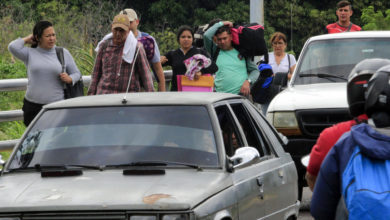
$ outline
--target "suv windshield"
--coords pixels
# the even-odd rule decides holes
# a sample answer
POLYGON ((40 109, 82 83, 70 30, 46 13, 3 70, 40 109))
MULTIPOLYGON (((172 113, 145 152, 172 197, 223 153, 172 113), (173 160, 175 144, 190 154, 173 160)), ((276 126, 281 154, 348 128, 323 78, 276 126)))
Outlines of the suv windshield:
POLYGON ((380 38, 358 38, 354 39, 338 39, 315 41, 311 42, 306 48, 307 48, 303 54, 299 66, 297 66, 297 72, 293 84, 299 84, 328 83, 335 82, 346 82, 349 74, 355 65, 361 61, 368 58, 390 58, 390 39, 380 38))
POLYGON ((205 106, 122 106, 120 107, 97 107, 62 109, 49 110, 43 113, 26 136, 11 161, 9 169, 32 168, 37 164, 64 165, 70 164, 106 166, 147 161, 164 161, 178 164, 182 163, 203 166, 218 166, 218 161, 216 145, 209 114, 205 106))

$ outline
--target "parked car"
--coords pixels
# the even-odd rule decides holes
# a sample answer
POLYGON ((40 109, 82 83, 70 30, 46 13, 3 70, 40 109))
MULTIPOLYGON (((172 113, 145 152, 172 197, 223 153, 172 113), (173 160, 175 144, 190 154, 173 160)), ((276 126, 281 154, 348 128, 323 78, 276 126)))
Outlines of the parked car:
POLYGON ((250 102, 241 96, 219 93, 133 93, 127 94, 101 95, 75 98, 46 105, 37 117, 27 129, 6 163, 0 177, 0 220, 49 219, 118 219, 141 220, 246 219, 296 219, 299 209, 297 171, 290 155, 283 150, 284 143, 276 131, 250 102))
POLYGON ((306 169, 301 163, 302 156, 309 154, 315 142, 322 130, 335 124, 342 121, 346 121, 352 118, 349 113, 346 95, 346 86, 347 78, 354 66, 361 61, 368 58, 385 58, 390 59, 390 31, 361 31, 336 34, 329 34, 312 37, 308 39, 303 48, 291 80, 287 88, 273 99, 269 106, 267 113, 267 118, 275 128, 286 136, 289 140, 285 150, 291 154, 297 166, 300 192, 302 192, 302 187, 307 183, 304 179, 306 169))

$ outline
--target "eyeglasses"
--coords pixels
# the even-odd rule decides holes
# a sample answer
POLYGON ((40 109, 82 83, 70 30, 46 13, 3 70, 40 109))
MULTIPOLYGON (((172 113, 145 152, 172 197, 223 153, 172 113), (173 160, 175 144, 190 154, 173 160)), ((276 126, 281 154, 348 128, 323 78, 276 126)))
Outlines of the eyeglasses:
POLYGON ((272 45, 275 46, 279 45, 283 45, 286 43, 282 42, 272 42, 272 45))

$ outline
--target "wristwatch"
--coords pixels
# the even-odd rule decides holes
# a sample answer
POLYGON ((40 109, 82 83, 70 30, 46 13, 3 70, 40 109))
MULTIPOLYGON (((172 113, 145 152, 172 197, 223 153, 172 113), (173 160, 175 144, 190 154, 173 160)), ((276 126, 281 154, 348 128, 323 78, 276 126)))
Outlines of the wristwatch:
POLYGON ((251 84, 252 83, 251 79, 248 78, 247 81, 251 84))

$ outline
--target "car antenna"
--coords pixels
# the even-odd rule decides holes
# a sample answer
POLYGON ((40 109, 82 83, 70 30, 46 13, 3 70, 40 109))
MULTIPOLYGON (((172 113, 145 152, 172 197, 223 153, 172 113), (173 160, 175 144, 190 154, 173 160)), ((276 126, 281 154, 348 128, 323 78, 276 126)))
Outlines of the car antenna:
POLYGON ((136 60, 137 57, 139 52, 139 48, 138 46, 134 57, 132 66, 131 71, 129 78, 127 87, 126 92, 122 100, 122 104, 126 104, 127 103, 127 99, 126 99, 128 92, 132 76, 133 73, 136 60))

